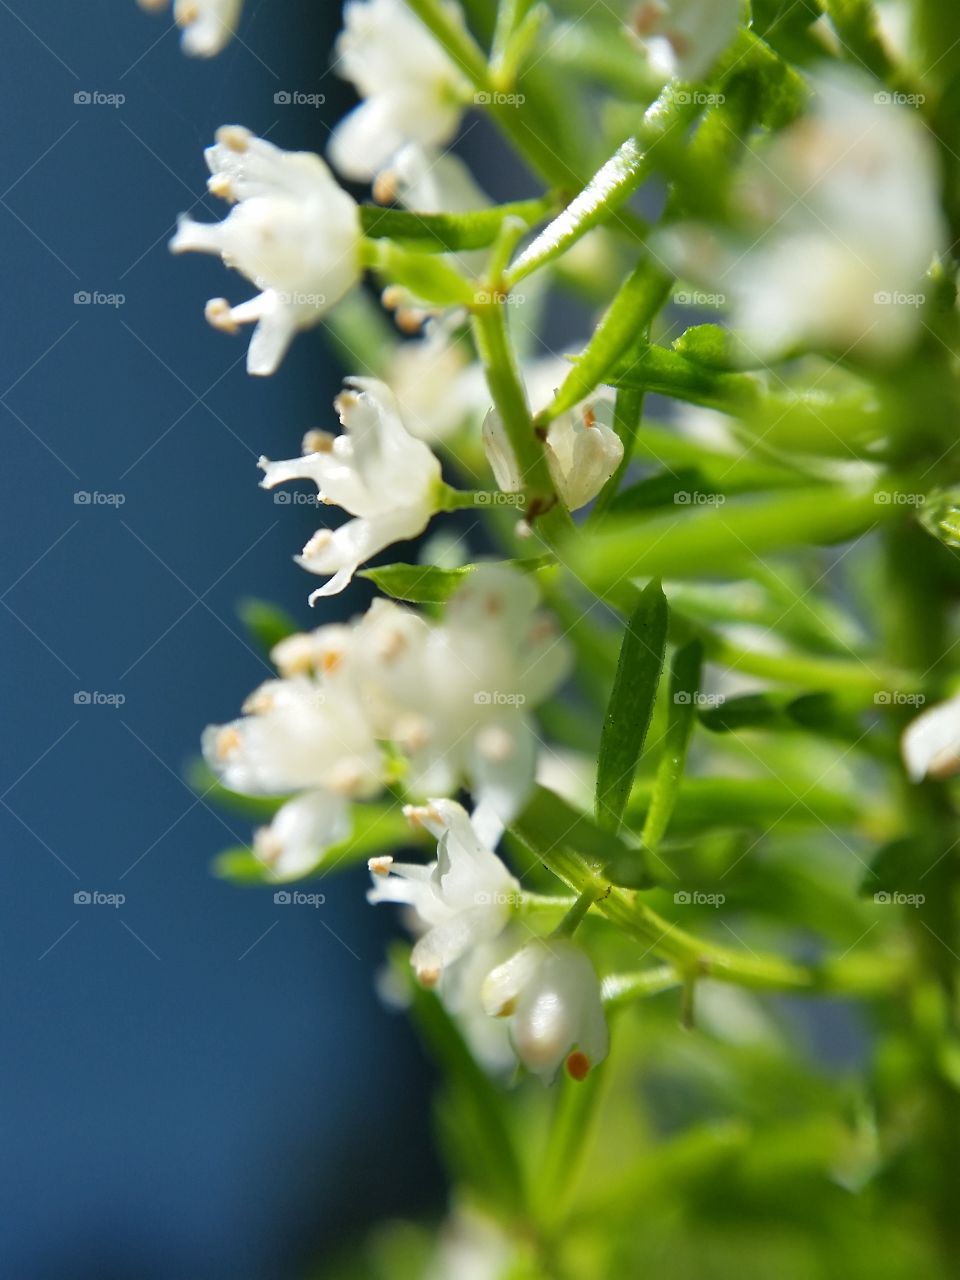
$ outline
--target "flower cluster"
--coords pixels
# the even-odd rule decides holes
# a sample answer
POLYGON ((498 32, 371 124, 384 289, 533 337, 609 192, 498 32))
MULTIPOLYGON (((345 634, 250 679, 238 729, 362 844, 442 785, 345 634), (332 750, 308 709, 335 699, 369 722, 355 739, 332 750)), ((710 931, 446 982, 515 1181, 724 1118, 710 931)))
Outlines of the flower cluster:
MULTIPOLYGON (((520 885, 497 855, 485 845, 463 807, 449 800, 433 800, 427 806, 407 809, 408 817, 438 839, 438 859, 430 865, 397 863, 391 856, 370 859, 373 886, 368 896, 372 903, 393 903, 412 908, 420 935, 410 957, 420 983, 451 992, 450 1006, 472 1039, 484 1044, 476 1024, 485 1017, 505 1020, 515 1055, 532 1073, 552 1081, 563 1064, 574 1079, 580 1080, 608 1054, 608 1035, 597 977, 587 955, 567 938, 539 938, 518 948, 511 936, 504 937, 520 897, 520 885)), ((482 1047, 478 1056, 490 1056, 482 1047)))
POLYGON ((538 611, 534 582, 516 571, 496 565, 479 565, 451 599, 442 622, 433 623, 410 609, 379 598, 360 619, 285 638, 272 651, 281 678, 264 683, 247 702, 243 719, 206 730, 205 757, 229 789, 252 795, 289 797, 270 824, 255 835, 255 851, 277 879, 298 878, 321 863, 325 849, 349 833, 349 804, 381 793, 392 771, 388 743, 404 760, 403 785, 411 796, 446 796, 468 782, 479 807, 501 824, 511 820, 530 792, 536 767, 537 737, 530 711, 556 687, 568 669, 569 654, 550 617, 538 611))

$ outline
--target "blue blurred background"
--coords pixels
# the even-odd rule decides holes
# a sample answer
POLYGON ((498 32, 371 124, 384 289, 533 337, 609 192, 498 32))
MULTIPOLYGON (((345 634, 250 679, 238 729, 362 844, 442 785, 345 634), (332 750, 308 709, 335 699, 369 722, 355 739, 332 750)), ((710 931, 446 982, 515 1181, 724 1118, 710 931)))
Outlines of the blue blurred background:
MULTIPOLYGON (((211 296, 247 297, 248 286, 211 259, 172 259, 165 248, 178 210, 223 214, 204 195, 203 149, 220 123, 240 121, 284 146, 319 149, 350 98, 328 69, 339 6, 300 1, 248 3, 238 38, 212 63, 183 58, 168 14, 147 16, 130 0, 0 0, 0 39, 5 56, 0 214, 4 293, 1 389, 7 462, 2 481, 6 532, 0 547, 3 711, 0 823, 3 844, 0 1012, 7 1038, 0 1106, 3 1157, 0 1274, 20 1280, 126 1277, 148 1280, 293 1276, 367 1220, 437 1205, 441 1195, 429 1147, 425 1073, 406 1023, 382 1011, 372 988, 390 921, 364 907, 362 872, 325 882, 326 909, 275 906, 270 891, 236 889, 209 876, 212 855, 248 838, 247 824, 198 800, 182 779, 204 723, 229 718, 268 671, 235 617, 241 597, 276 599, 305 624, 320 621, 305 605, 310 582, 290 559, 315 527, 309 506, 278 506, 257 485, 257 455, 293 456, 305 429, 330 423, 339 374, 318 331, 300 338, 275 379, 249 380, 243 368, 246 337, 230 340, 205 326, 202 303, 211 296), (275 93, 325 94, 321 108, 276 104, 275 93), (74 902, 75 893, 125 894, 122 907, 74 902)), ((357 596, 334 606, 352 613, 357 596)))

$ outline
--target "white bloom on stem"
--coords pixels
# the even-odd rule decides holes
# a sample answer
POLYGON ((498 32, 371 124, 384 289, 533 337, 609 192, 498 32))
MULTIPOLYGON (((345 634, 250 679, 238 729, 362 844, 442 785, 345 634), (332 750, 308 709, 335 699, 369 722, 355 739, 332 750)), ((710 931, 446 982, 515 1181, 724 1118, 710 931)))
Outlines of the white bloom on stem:
POLYGON ((925 274, 947 239, 940 207, 938 166, 934 147, 915 111, 875 95, 873 84, 853 72, 833 70, 811 76, 814 93, 810 114, 775 137, 741 191, 744 208, 761 229, 747 245, 698 225, 680 228, 661 237, 661 249, 682 271, 730 296, 734 320, 751 355, 784 355, 800 345, 825 346, 845 353, 852 347, 878 358, 899 352, 916 336, 921 324, 925 274))
MULTIPOLYGON (((570 511, 577 510, 592 501, 615 471, 623 458, 623 443, 611 425, 612 403, 608 396, 601 395, 591 402, 586 402, 560 415, 550 423, 543 447, 552 481, 561 499, 570 511)), ((499 486, 505 492, 520 492, 523 483, 505 427, 496 409, 490 409, 484 421, 482 436, 487 458, 499 486)))
POLYGON ((205 151, 211 192, 234 204, 224 221, 207 225, 182 214, 170 247, 173 252, 198 251, 220 255, 226 264, 237 269, 262 291, 254 297, 232 308, 225 299, 214 299, 207 303, 206 316, 213 326, 233 333, 243 323, 257 324, 248 350, 247 367, 251 374, 266 375, 275 371, 296 332, 313 325, 359 280, 362 237, 357 203, 338 185, 324 161, 310 152, 285 152, 239 126, 224 126, 217 131, 216 144, 205 151))
POLYGON ((483 1005, 490 1016, 510 1018, 511 1038, 520 1061, 533 1073, 551 1081, 563 1064, 573 1079, 580 1080, 609 1053, 609 1037, 598 978, 586 953, 568 939, 535 940, 489 973, 482 990, 483 1005))
POLYGON ((449 794, 463 775, 469 780, 476 803, 506 823, 514 817, 529 796, 535 777, 538 741, 530 710, 554 690, 569 670, 570 654, 552 619, 538 610, 538 591, 532 579, 509 567, 487 563, 477 567, 449 602, 443 622, 429 630, 422 652, 421 694, 417 707, 423 728, 418 742, 410 742, 408 785, 420 795, 449 794))
POLYGON ((367 895, 370 903, 388 902, 412 907, 424 931, 411 952, 411 963, 419 981, 428 988, 436 985, 446 968, 480 945, 497 937, 509 922, 520 886, 497 855, 482 844, 465 810, 454 801, 440 799, 420 808, 408 807, 405 811, 412 821, 424 827, 438 839, 438 859, 430 864, 401 864, 388 857, 370 859, 373 886, 367 895))
POLYGON ((634 9, 630 29, 639 41, 653 70, 666 78, 678 77, 685 80, 700 80, 709 70, 719 55, 731 42, 736 32, 741 8, 740 0, 641 0, 634 9))
MULTIPOLYGON (((277 879, 297 878, 320 864, 325 848, 345 838, 349 830, 349 800, 377 795, 382 786, 382 753, 360 707, 350 678, 336 674, 336 664, 321 661, 316 669, 328 675, 309 678, 300 660, 294 664, 299 674, 265 683, 246 701, 244 717, 226 725, 208 727, 202 739, 205 759, 228 789, 254 796, 287 796, 298 792, 279 809, 269 826, 255 833, 254 851, 277 879)), ((283 641, 288 658, 293 652, 291 641, 283 641)), ((319 654, 322 645, 318 634, 314 650, 319 654)), ((336 653, 335 641, 327 652, 336 653)))
MULTIPOLYGON (((427 29, 401 0, 347 0, 343 10, 344 28, 336 43, 336 70, 352 82, 363 101, 336 126, 330 141, 329 154, 337 169, 347 177, 359 181, 374 178, 406 143, 413 142, 429 147, 446 144, 457 131, 464 105, 471 97, 470 85, 427 29)), ((446 2, 445 6, 460 19, 458 6, 446 2)))
POLYGON ((919 782, 928 776, 938 779, 949 778, 960 772, 960 694, 925 710, 908 725, 902 736, 901 747, 905 766, 912 781, 919 782))
MULTIPOLYGON (((185 52, 193 56, 210 57, 220 52, 228 42, 237 27, 242 6, 242 0, 174 0, 174 17, 177 24, 182 30, 181 46, 185 52)), ((140 6, 147 11, 159 11, 168 8, 169 0, 139 0, 140 6)))
POLYGON ((310 595, 310 601, 344 590, 359 566, 392 543, 420 535, 437 509, 441 472, 439 461, 427 445, 413 436, 403 424, 394 395, 384 383, 369 378, 351 378, 335 403, 344 431, 335 437, 322 432, 307 433, 302 458, 273 462, 262 457, 259 464, 265 473, 262 486, 269 489, 291 479, 308 479, 316 484, 321 502, 339 506, 356 517, 333 531, 322 529, 309 541, 297 561, 311 573, 331 575, 330 580, 310 595))

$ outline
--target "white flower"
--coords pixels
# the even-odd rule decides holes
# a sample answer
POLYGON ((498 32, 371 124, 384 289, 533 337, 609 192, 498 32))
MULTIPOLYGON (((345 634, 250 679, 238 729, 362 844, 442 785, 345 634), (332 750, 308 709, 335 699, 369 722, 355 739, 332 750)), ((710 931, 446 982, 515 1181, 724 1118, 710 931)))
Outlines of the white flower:
MULTIPOLYGON (((176 23, 182 28, 181 46, 186 53, 196 56, 209 57, 219 53, 227 43, 237 27, 243 0, 174 0, 174 15, 176 23)), ((147 11, 159 11, 168 8, 169 0, 139 0, 140 6, 147 11)))
POLYGON ((429 629, 421 654, 422 667, 416 706, 421 733, 408 743, 409 772, 407 785, 420 795, 450 794, 461 776, 468 777, 477 806, 496 814, 502 824, 511 821, 529 796, 535 777, 538 741, 528 708, 541 703, 554 689, 568 671, 570 655, 551 618, 537 611, 538 591, 532 579, 508 567, 491 564, 478 566, 449 602, 443 622, 429 629))
MULTIPOLYGON (((623 444, 609 421, 612 414, 612 403, 608 397, 602 395, 592 402, 586 402, 552 420, 548 429, 544 449, 553 484, 567 508, 573 512, 592 501, 615 471, 623 457, 623 444)), ((483 442, 487 457, 499 486, 504 492, 519 492, 523 485, 510 442, 498 412, 492 408, 483 422, 483 442)))
POLYGON ((491 848, 528 796, 534 780, 538 744, 528 707, 545 699, 565 673, 569 655, 549 619, 536 612, 537 591, 532 581, 513 569, 491 565, 476 568, 448 605, 445 620, 436 623, 392 601, 377 598, 361 618, 283 639, 271 653, 281 677, 267 682, 247 700, 242 719, 206 730, 203 745, 206 759, 228 789, 256 796, 278 796, 286 801, 269 826, 257 833, 253 848, 276 878, 295 878, 319 864, 327 847, 344 839, 349 830, 349 802, 378 796, 399 755, 406 758, 405 787, 414 796, 450 794, 466 782, 475 796, 474 838, 491 848))
MULTIPOLYGON (((336 70, 352 82, 363 101, 340 122, 330 139, 329 154, 336 167, 347 177, 360 181, 373 178, 408 141, 431 147, 447 143, 457 131, 464 104, 470 97, 470 86, 451 60, 402 0, 348 0, 344 7, 344 28, 336 44, 336 70)), ((451 13, 462 20, 456 5, 446 4, 451 13)))
POLYGON ((409 209, 425 213, 468 212, 488 207, 491 201, 474 179, 467 165, 457 156, 448 152, 440 152, 412 143, 403 147, 392 159, 388 170, 380 170, 374 188, 375 198, 382 203, 397 202, 409 209))
POLYGON ((741 6, 739 0, 641 0, 634 10, 631 28, 645 51, 651 67, 666 78, 677 77, 686 80, 699 80, 708 72, 718 56, 731 43, 737 28, 741 6))
POLYGON ((702 278, 730 297, 736 323, 750 352, 760 357, 785 354, 798 345, 827 346, 845 353, 853 346, 879 358, 903 349, 920 328, 924 276, 945 241, 935 149, 914 111, 875 99, 873 84, 851 72, 834 70, 812 76, 814 96, 810 115, 777 135, 743 188, 744 204, 763 229, 745 245, 699 227, 686 227, 661 238, 662 251, 693 278, 702 278))
MULTIPOLYGON (((229 724, 209 727, 203 737, 204 756, 226 787, 243 794, 267 796, 284 796, 300 792, 280 808, 270 825, 255 834, 254 851, 277 879, 297 878, 319 864, 326 847, 343 839, 349 831, 349 800, 375 795, 382 787, 383 755, 360 707, 349 671, 340 675, 335 660, 325 662, 320 653, 336 654, 338 639, 325 648, 319 632, 314 641, 319 676, 308 678, 302 661, 294 664, 300 673, 264 683, 245 704, 246 716, 229 724)), ((284 641, 286 657, 293 653, 291 641, 284 641)))
POLYGON ((511 1037, 518 1056, 530 1072, 552 1080, 563 1063, 572 1078, 580 1080, 609 1053, 609 1037, 601 999, 600 985, 588 955, 567 939, 551 939, 532 942, 489 973, 482 990, 483 1005, 490 1016, 511 1018, 511 1037))
POLYGON ((912 781, 919 782, 928 776, 939 779, 950 778, 960 771, 960 694, 924 711, 909 724, 903 734, 901 744, 903 760, 912 781))
POLYGON ((211 174, 209 190, 235 204, 228 216, 218 224, 202 224, 183 214, 171 244, 172 252, 197 251, 220 255, 226 264, 237 269, 262 291, 256 296, 233 308, 222 298, 207 303, 206 318, 216 327, 233 333, 240 324, 257 322, 248 352, 247 367, 250 374, 267 375, 276 369, 297 330, 313 326, 360 278, 361 227, 356 203, 336 182, 325 163, 311 152, 285 152, 239 126, 224 126, 217 131, 215 144, 204 153, 211 174))
POLYGON ((391 857, 373 858, 369 863, 374 885, 367 895, 371 903, 389 902, 412 907, 424 932, 415 944, 410 960, 419 981, 426 986, 435 986, 445 969, 482 943, 496 938, 508 923, 520 886, 497 855, 481 843, 465 810, 453 800, 435 800, 421 808, 410 807, 404 812, 438 839, 438 859, 429 865, 396 863, 391 857))
POLYGON ((351 378, 335 404, 345 432, 336 437, 313 431, 304 440, 304 457, 274 463, 262 457, 259 464, 265 473, 262 485, 268 489, 291 479, 307 479, 315 482, 322 502, 342 507, 356 517, 333 531, 322 529, 309 541, 297 561, 310 572, 333 576, 310 596, 310 601, 344 590, 359 566, 390 544, 416 537, 425 529, 436 509, 441 476, 440 463, 427 445, 410 434, 401 420, 395 398, 387 386, 375 379, 351 378))

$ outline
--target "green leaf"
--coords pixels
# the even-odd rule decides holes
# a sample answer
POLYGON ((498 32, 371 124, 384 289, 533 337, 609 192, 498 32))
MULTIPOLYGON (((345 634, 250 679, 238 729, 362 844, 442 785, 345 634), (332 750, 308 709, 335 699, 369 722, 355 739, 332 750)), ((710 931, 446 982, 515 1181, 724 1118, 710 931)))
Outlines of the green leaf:
POLYGON ((388 238, 409 248, 424 252, 458 252, 487 247, 496 240, 503 222, 508 218, 519 219, 529 226, 540 220, 550 212, 552 202, 548 197, 514 202, 489 208, 459 213, 423 213, 368 204, 360 205, 361 225, 366 236, 374 239, 388 238))
POLYGON ((781 727, 789 721, 785 713, 785 704, 789 695, 762 693, 751 693, 720 700, 717 704, 700 711, 699 718, 704 727, 714 732, 723 733, 746 728, 764 728, 781 727))
MULTIPOLYGON (((379 589, 392 598, 417 603, 445 603, 476 569, 475 563, 452 569, 443 569, 436 566, 415 565, 398 563, 361 571, 359 575, 372 581, 379 589)), ((534 572, 553 563, 553 556, 509 560, 504 563, 525 572, 534 572)))
POLYGON ((587 185, 570 203, 534 240, 518 257, 506 275, 510 287, 564 253, 588 231, 599 224, 626 201, 649 173, 649 164, 636 138, 630 138, 620 146, 616 152, 591 179, 587 185))
POLYGON ((615 830, 620 826, 651 718, 664 659, 668 619, 668 606, 659 581, 654 579, 641 593, 624 631, 618 664, 602 730, 597 769, 596 814, 602 826, 615 830))
POLYGON ((676 651, 671 668, 667 726, 642 836, 643 845, 651 850, 656 848, 667 829, 679 794, 690 738, 693 730, 702 671, 703 647, 695 638, 676 651))
MULTIPOLYGON (((853 797, 821 787, 799 787, 802 803, 798 799, 798 788, 776 779, 725 777, 685 778, 681 784, 679 797, 670 826, 670 837, 684 838, 706 832, 735 829, 784 830, 854 825, 860 817, 860 807, 853 797)), ((653 792, 653 782, 643 779, 635 786, 627 811, 627 819, 631 827, 642 830, 653 792)))
POLYGON ((251 598, 241 602, 238 608, 238 615, 252 637, 268 655, 276 644, 288 636, 297 632, 301 629, 296 620, 283 609, 269 602, 251 598))
POLYGON ((795 546, 828 545, 850 539, 871 529, 898 509, 893 502, 877 503, 872 491, 819 485, 761 498, 740 498, 720 503, 697 502, 695 498, 668 514, 657 514, 641 522, 623 517, 610 517, 566 543, 562 557, 573 572, 600 594, 635 576, 695 576, 718 572, 729 578, 747 572, 776 551, 795 546))
POLYGON ((623 354, 635 340, 638 332, 644 331, 665 300, 672 277, 656 264, 644 258, 634 269, 624 282, 599 323, 586 347, 576 360, 552 402, 537 418, 543 421, 552 420, 581 402, 604 382, 623 354))
POLYGON ((619 366, 610 371, 608 381, 614 385, 634 387, 640 390, 671 396, 692 403, 739 415, 758 399, 762 391, 761 383, 750 374, 719 371, 661 346, 643 344, 633 349, 619 366))
POLYGON ((361 571, 359 575, 371 581, 390 598, 418 603, 445 603, 465 581, 475 566, 465 566, 454 569, 443 569, 438 567, 397 563, 361 571))
POLYGON ((687 328, 684 333, 671 344, 673 349, 686 359, 713 369, 730 371, 744 366, 737 360, 738 352, 733 334, 728 330, 719 325, 705 323, 687 328))
POLYGON ((609 514, 614 516, 639 513, 662 507, 676 507, 678 493, 698 493, 715 495, 720 491, 715 489, 698 467, 692 466, 671 470, 664 470, 643 479, 623 490, 610 504, 609 514))

